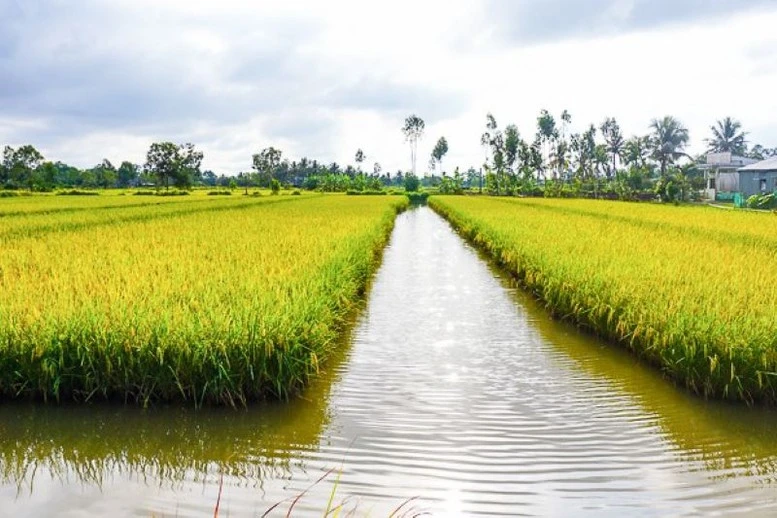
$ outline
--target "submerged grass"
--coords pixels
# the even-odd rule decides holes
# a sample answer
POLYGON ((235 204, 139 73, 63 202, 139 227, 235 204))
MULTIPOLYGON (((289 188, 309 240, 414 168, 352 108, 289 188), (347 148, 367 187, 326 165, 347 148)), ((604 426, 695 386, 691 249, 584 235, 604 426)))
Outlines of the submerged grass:
POLYGON ((64 220, 51 231, 24 233, 24 215, 0 219, 3 253, 0 259, 0 394, 7 397, 27 397, 62 400, 119 399, 127 401, 177 401, 237 405, 269 396, 284 398, 304 384, 331 352, 347 314, 360 299, 394 222, 395 214, 408 203, 400 198, 321 196, 287 198, 282 202, 251 200, 167 204, 129 209, 133 217, 117 217, 111 210, 85 213, 81 226, 64 220))
POLYGON ((452 223, 468 239, 485 250, 509 270, 557 316, 571 320, 605 338, 619 342, 661 368, 664 372, 691 390, 708 397, 754 402, 777 403, 777 283, 775 235, 777 220, 770 214, 743 214, 705 209, 579 200, 511 200, 488 198, 432 197, 429 204, 452 223))

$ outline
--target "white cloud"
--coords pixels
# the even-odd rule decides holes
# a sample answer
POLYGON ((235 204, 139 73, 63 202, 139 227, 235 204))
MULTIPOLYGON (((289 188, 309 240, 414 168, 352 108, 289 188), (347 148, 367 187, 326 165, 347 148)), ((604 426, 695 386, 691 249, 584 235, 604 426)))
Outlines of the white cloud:
POLYGON ((409 153, 400 131, 404 116, 414 112, 427 119, 427 134, 418 151, 422 166, 439 136, 446 135, 451 149, 445 168, 478 166, 484 158, 478 140, 489 110, 503 126, 515 122, 525 136, 532 137, 537 112, 544 107, 557 114, 567 108, 573 115, 573 130, 615 115, 627 134, 646 132, 650 119, 672 113, 690 127, 694 151, 701 151, 709 124, 728 114, 742 120, 753 141, 777 147, 777 126, 769 115, 776 112, 777 42, 770 34, 777 23, 777 9, 739 9, 740 2, 718 0, 710 11, 718 17, 694 17, 689 6, 698 0, 680 1, 676 18, 639 0, 599 0, 585 31, 580 23, 564 30, 570 14, 579 11, 577 0, 554 0, 555 9, 570 7, 555 18, 526 0, 507 5, 501 0, 455 2, 402 0, 388 3, 340 1, 251 2, 247 1, 87 1, 77 4, 52 0, 32 0, 0 5, 0 143, 38 145, 48 157, 87 167, 102 159, 143 161, 145 149, 153 140, 193 141, 206 152, 204 166, 228 174, 250 167, 250 154, 268 145, 280 146, 292 159, 307 156, 328 162, 351 163, 358 147, 389 171, 409 166, 409 153))

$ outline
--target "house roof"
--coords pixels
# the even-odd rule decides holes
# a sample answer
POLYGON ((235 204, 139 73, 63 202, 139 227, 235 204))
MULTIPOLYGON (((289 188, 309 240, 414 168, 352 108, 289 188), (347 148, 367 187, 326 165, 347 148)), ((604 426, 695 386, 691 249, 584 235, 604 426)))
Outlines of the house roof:
POLYGON ((777 157, 771 157, 771 158, 749 165, 739 169, 740 172, 761 171, 777 171, 777 157))

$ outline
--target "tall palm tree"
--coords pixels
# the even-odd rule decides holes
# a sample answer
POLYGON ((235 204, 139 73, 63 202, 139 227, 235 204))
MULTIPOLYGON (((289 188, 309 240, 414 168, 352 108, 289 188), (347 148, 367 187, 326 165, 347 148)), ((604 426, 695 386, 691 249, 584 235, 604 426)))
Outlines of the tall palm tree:
POLYGON ((687 156, 684 150, 689 140, 689 131, 677 119, 671 116, 666 116, 662 119, 653 119, 651 126, 652 131, 651 140, 652 157, 659 162, 660 166, 661 176, 665 175, 668 166, 675 163, 677 159, 683 156, 687 156))
POLYGON ((554 170, 554 176, 563 178, 569 167, 569 145, 565 139, 558 139, 552 149, 550 155, 550 167, 554 170))
POLYGON ((607 151, 612 157, 612 173, 614 174, 617 169, 617 159, 621 157, 624 148, 625 140, 622 134, 620 127, 615 118, 608 117, 600 127, 603 136, 606 143, 607 151))
POLYGON ((715 125, 710 127, 713 137, 709 139, 705 139, 709 147, 709 152, 730 152, 737 155, 744 155, 746 151, 746 132, 741 131, 742 126, 740 122, 730 117, 726 117, 717 121, 715 125))

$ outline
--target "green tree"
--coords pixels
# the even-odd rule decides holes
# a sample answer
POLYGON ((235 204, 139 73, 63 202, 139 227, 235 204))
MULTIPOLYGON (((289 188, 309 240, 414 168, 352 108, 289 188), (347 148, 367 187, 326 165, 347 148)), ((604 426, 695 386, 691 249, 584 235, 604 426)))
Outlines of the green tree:
POLYGON ((78 181, 78 185, 82 187, 92 188, 96 188, 98 185, 98 181, 94 169, 86 169, 81 172, 80 177, 78 181))
POLYGON ((117 186, 125 188, 135 184, 139 177, 139 167, 136 165, 128 161, 123 161, 117 171, 117 186))
POLYGON ((432 152, 432 165, 436 164, 439 165, 441 171, 444 176, 445 174, 442 168, 442 161, 444 157, 448 152, 449 148, 448 143, 445 137, 443 135, 437 142, 432 152))
POLYGON ((44 157, 36 148, 31 145, 25 145, 15 149, 9 146, 5 147, 3 153, 3 168, 7 177, 6 181, 7 185, 26 186, 31 190, 33 189, 35 180, 34 175, 35 171, 44 162, 44 157))
POLYGON ((498 195, 501 194, 501 188, 504 182, 502 178, 505 171, 505 146, 504 135, 498 128, 497 122, 492 114, 488 113, 486 117, 486 130, 481 137, 481 143, 491 155, 491 160, 492 168, 488 163, 488 158, 485 167, 487 172, 486 177, 489 189, 498 195))
POLYGON ((513 174, 516 162, 519 158, 519 153, 522 141, 520 134, 516 125, 510 124, 505 128, 504 137, 504 150, 505 164, 508 170, 513 174))
POLYGON ((33 183, 35 188, 42 190, 49 190, 55 187, 57 178, 58 170, 55 164, 49 161, 45 161, 33 172, 34 179, 33 183))
POLYGON ((683 156, 687 156, 684 150, 689 141, 689 132, 677 119, 671 116, 666 116, 662 119, 654 119, 651 124, 652 133, 651 138, 651 145, 652 157, 659 163, 661 175, 665 176, 668 166, 674 165, 677 159, 683 156))
POLYGON ((203 157, 203 153, 196 150, 193 144, 188 143, 180 145, 169 142, 162 142, 152 144, 147 154, 147 159, 144 169, 156 178, 158 187, 164 185, 167 190, 171 183, 180 188, 190 188, 194 177, 199 176, 200 167, 203 157))
POLYGON ((751 150, 746 153, 746 157, 758 160, 764 160, 764 159, 777 156, 777 148, 766 148, 760 144, 756 144, 751 150))
POLYGON ((57 173, 55 179, 55 185, 60 186, 66 186, 71 187, 79 184, 82 172, 76 168, 59 161, 53 163, 57 170, 57 173))
POLYGON ((544 178, 545 164, 549 164, 552 144, 559 136, 555 119, 547 110, 543 109, 540 114, 537 120, 537 137, 541 145, 543 160, 542 172, 544 178))
POLYGON ((746 152, 747 147, 746 136, 748 133, 741 131, 742 125, 738 120, 735 120, 730 117, 726 117, 716 122, 716 124, 710 127, 713 137, 705 140, 708 145, 708 152, 730 152, 736 155, 743 156, 746 152))
POLYGON ((279 166, 281 162, 282 154, 280 150, 273 147, 268 147, 258 153, 253 155, 252 160, 253 164, 252 165, 253 169, 267 181, 266 185, 272 187, 272 182, 276 170, 279 166))
POLYGON ((571 148, 573 152, 576 165, 576 176, 582 180, 588 180, 593 178, 595 174, 597 149, 596 138, 596 128, 592 125, 582 134, 574 134, 571 138, 571 148))
POLYGON ((611 176, 615 174, 617 170, 617 160, 620 159, 625 143, 620 127, 615 118, 608 117, 601 125, 600 129, 606 144, 606 151, 612 156, 612 163, 611 176))
POLYGON ((115 186, 118 178, 117 172, 114 166, 108 159, 104 159, 100 164, 93 168, 95 175, 97 185, 102 188, 107 188, 115 186))
POLYGON ((202 152, 196 150, 194 144, 187 143, 179 146, 179 165, 178 174, 175 180, 175 185, 180 188, 190 188, 194 179, 201 177, 201 165, 204 156, 202 152))
POLYGON ((361 167, 363 162, 366 160, 366 156, 362 149, 360 148, 356 151, 355 158, 355 162, 356 160, 358 170, 361 171, 361 167))
POLYGON ((632 167, 636 167, 644 169, 646 167, 651 154, 651 144, 649 136, 634 136, 625 142, 623 149, 623 159, 626 164, 632 167))
POLYGON ((416 167, 417 157, 417 148, 419 140, 422 139, 425 129, 425 121, 413 113, 405 119, 405 123, 402 129, 406 142, 409 142, 411 153, 411 163, 412 173, 415 175, 417 171, 416 167))
POLYGON ((251 172, 240 172, 237 176, 237 184, 243 186, 245 190, 245 195, 249 195, 248 188, 256 184, 256 177, 259 173, 251 172))
POLYGON ((404 176, 404 187, 407 192, 417 192, 420 187, 420 180, 414 173, 409 173, 404 176))
POLYGON ((553 170, 555 175, 561 176, 562 173, 568 170, 569 166, 569 154, 570 148, 568 142, 562 138, 558 138, 551 151, 549 165, 553 170))

